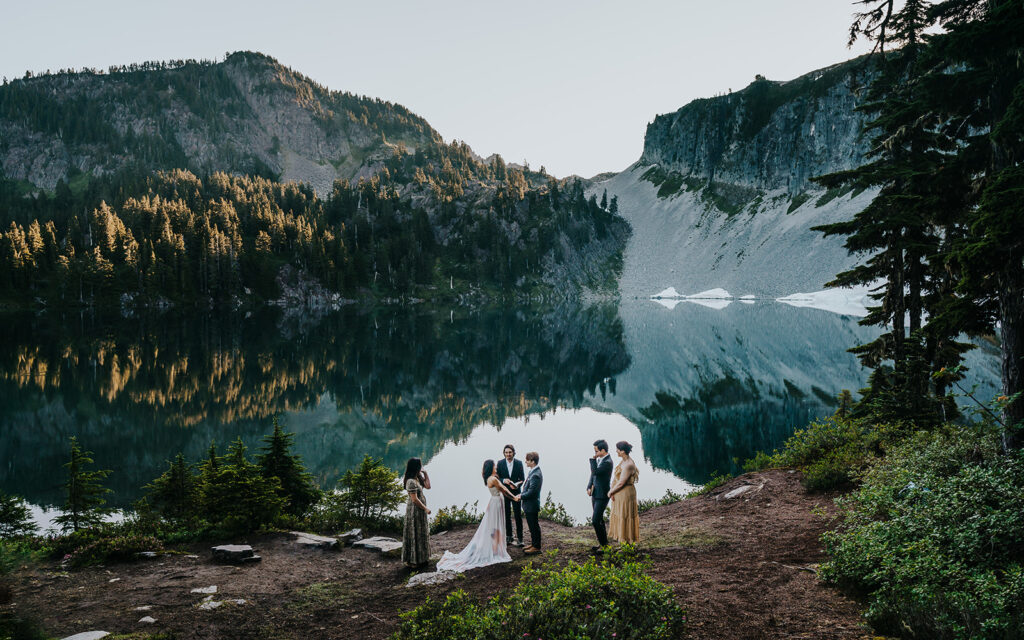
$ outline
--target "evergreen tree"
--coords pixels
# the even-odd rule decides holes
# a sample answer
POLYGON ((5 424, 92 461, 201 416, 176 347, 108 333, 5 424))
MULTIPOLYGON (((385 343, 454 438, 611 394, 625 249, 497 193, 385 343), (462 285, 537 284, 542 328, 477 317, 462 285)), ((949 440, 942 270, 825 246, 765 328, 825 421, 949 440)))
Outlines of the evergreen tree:
POLYGON ((199 495, 199 485, 191 467, 186 461, 183 454, 179 453, 173 462, 169 462, 169 467, 162 475, 146 486, 147 496, 156 509, 160 512, 163 517, 174 520, 186 520, 198 515, 199 495))
POLYGON ((232 445, 223 460, 218 461, 208 481, 204 481, 203 491, 204 509, 211 522, 233 531, 251 531, 272 523, 280 514, 286 501, 279 496, 280 484, 276 478, 264 478, 258 466, 247 459, 245 453, 246 447, 239 437, 232 445))
POLYGON ((313 476, 306 471, 299 456, 289 452, 293 445, 294 434, 283 432, 276 416, 273 420, 274 429, 273 434, 264 437, 265 446, 261 448, 262 453, 256 457, 263 477, 269 479, 276 478, 280 485, 278 495, 286 500, 286 512, 292 515, 301 516, 319 499, 321 493, 313 481, 313 476))
POLYGON ((5 539, 34 534, 37 528, 32 520, 29 508, 21 498, 0 491, 0 539, 5 539))
POLYGON ((404 493, 403 489, 398 480, 399 474, 386 467, 380 459, 375 459, 367 453, 356 470, 347 470, 337 483, 342 491, 343 503, 354 515, 364 522, 373 522, 396 509, 401 503, 404 493))
POLYGON ((94 463, 90 452, 81 450, 76 437, 71 437, 70 461, 64 465, 68 470, 67 481, 65 485, 67 497, 62 514, 53 520, 65 530, 77 531, 100 523, 104 515, 111 511, 103 507, 105 500, 101 497, 111 491, 102 486, 101 482, 110 474, 111 470, 98 470, 90 471, 85 468, 94 463))

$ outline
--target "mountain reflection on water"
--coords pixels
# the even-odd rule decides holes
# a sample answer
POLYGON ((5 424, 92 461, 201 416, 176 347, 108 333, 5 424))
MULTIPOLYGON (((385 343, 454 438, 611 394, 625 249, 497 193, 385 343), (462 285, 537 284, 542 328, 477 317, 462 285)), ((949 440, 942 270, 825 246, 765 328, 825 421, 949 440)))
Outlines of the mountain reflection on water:
MULTIPOLYGON (((410 455, 429 460, 448 447, 472 447, 475 429, 563 409, 589 408, 621 415, 638 427, 642 449, 650 465, 692 483, 703 483, 715 472, 736 471, 735 461, 772 448, 813 418, 832 413, 839 390, 861 388, 867 375, 846 348, 873 338, 875 332, 857 325, 857 318, 769 303, 713 309, 683 303, 671 311, 645 300, 627 300, 620 304, 486 311, 410 308, 351 309, 304 321, 270 309, 253 315, 161 315, 131 319, 90 315, 6 316, 0 347, 0 488, 41 505, 60 505, 69 437, 75 435, 93 453, 97 466, 114 470, 107 480, 115 505, 129 505, 179 450, 196 462, 214 440, 222 449, 238 436, 255 452, 276 414, 295 435, 296 451, 325 488, 369 452, 399 470, 410 455)), ((998 361, 982 353, 978 358, 981 376, 998 380, 998 361)), ((480 459, 500 453, 480 450, 480 459)))
POLYGON ((368 452, 397 469, 413 454, 428 459, 448 442, 465 440, 480 423, 502 424, 506 418, 583 405, 584 399, 629 364, 614 305, 507 311, 435 311, 395 308, 341 311, 316 320, 300 321, 268 311, 249 318, 169 315, 129 319, 88 316, 8 316, 0 343, 0 487, 38 504, 59 505, 69 438, 74 435, 91 451, 98 467, 114 469, 107 482, 118 505, 129 504, 179 450, 198 461, 213 440, 223 447, 238 436, 255 448, 277 413, 295 436, 296 450, 323 486, 329 486, 368 452))

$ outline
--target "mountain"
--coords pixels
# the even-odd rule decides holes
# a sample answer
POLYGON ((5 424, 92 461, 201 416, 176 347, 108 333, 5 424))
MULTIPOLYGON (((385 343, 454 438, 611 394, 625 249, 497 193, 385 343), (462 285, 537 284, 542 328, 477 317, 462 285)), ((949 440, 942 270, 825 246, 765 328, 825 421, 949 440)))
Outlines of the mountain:
POLYGON ((692 102, 673 113, 657 116, 647 129, 641 159, 619 174, 591 181, 588 192, 618 196, 618 212, 632 225, 633 235, 625 250, 621 293, 645 298, 671 285, 685 294, 721 287, 736 295, 749 294, 775 296, 821 289, 836 273, 853 265, 854 259, 842 247, 842 238, 824 238, 810 227, 846 219, 870 201, 874 192, 827 191, 809 182, 812 177, 860 165, 868 151, 869 140, 862 134, 866 116, 855 111, 874 72, 867 59, 861 58, 813 72, 787 82, 773 82, 760 77, 740 92, 692 102))
POLYGON ((69 71, 17 80, 0 88, 0 164, 5 175, 51 191, 61 179, 68 181, 81 174, 105 175, 135 166, 146 170, 186 168, 198 173, 227 172, 259 175, 309 183, 322 195, 329 193, 333 180, 367 177, 400 145, 411 151, 430 145, 444 144, 439 134, 423 119, 399 104, 329 90, 261 53, 241 52, 229 55, 222 63, 183 61, 112 67, 107 72, 69 71))

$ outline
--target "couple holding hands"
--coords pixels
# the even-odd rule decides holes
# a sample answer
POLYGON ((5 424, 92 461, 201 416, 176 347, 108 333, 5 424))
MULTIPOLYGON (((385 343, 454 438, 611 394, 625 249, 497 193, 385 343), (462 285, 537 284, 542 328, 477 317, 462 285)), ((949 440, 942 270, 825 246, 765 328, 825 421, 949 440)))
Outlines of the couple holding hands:
MULTIPOLYGON (((515 459, 515 447, 510 444, 504 447, 502 461, 486 460, 483 465, 482 477, 490 495, 482 520, 469 544, 457 554, 447 550, 437 565, 437 571, 461 571, 511 561, 507 546, 523 546, 522 519, 524 514, 531 536, 531 544, 523 550, 529 556, 541 551, 541 533, 538 520, 543 476, 539 467, 539 454, 530 451, 525 457, 525 470, 522 462, 515 459), (515 539, 512 535, 513 514, 515 518, 515 539)), ((599 544, 591 550, 597 553, 608 544, 608 535, 620 542, 636 542, 639 538, 638 505, 634 486, 638 476, 637 468, 630 457, 631 445, 624 441, 616 444, 616 451, 621 461, 614 471, 606 441, 600 439, 594 443, 594 454, 590 460, 591 476, 586 490, 592 499, 593 513, 592 521, 599 544), (604 513, 611 500, 612 504, 610 532, 605 530, 604 513)), ((409 496, 406 511, 402 558, 406 565, 420 567, 429 562, 428 513, 422 490, 430 488, 429 479, 417 457, 407 463, 404 484, 409 496)))

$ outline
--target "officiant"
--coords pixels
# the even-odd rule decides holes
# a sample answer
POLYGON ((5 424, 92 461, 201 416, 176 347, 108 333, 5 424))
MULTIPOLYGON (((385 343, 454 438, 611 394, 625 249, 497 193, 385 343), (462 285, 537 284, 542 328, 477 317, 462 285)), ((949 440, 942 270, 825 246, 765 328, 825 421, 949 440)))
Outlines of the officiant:
MULTIPOLYGON (((497 462, 497 472, 499 480, 514 495, 518 495, 525 477, 523 462, 515 458, 515 447, 511 444, 506 444, 503 450, 504 460, 497 462)), ((506 543, 518 547, 523 547, 523 532, 522 509, 520 502, 506 496, 504 500, 506 529, 506 543), (512 537, 512 518, 513 512, 515 517, 515 541, 512 537)))

